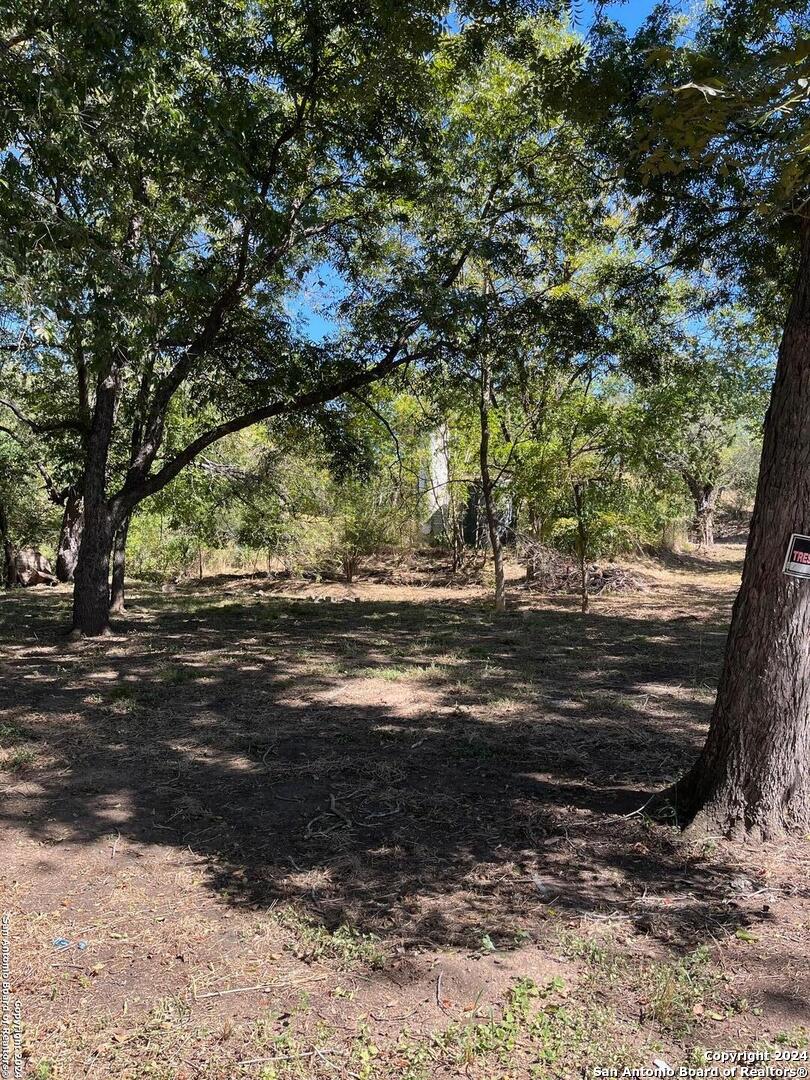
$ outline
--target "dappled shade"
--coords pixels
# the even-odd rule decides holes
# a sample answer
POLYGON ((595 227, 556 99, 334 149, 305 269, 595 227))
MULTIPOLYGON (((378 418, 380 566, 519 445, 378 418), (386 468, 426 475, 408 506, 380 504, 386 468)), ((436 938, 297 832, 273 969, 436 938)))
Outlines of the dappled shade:
POLYGON ((214 592, 197 596, 141 595, 125 624, 127 639, 66 647, 55 629, 63 596, 5 597, 2 604, 7 686, 2 713, 33 740, 42 766, 25 770, 8 790, 2 817, 71 859, 71 851, 109 835, 191 852, 203 859, 211 885, 228 905, 266 907, 278 900, 292 901, 330 929, 342 924, 409 944, 472 944, 486 931, 503 944, 557 912, 628 912, 665 940, 702 941, 708 927, 731 916, 723 882, 731 871, 687 855, 671 830, 632 812, 687 766, 699 749, 726 628, 707 594, 690 597, 690 612, 643 620, 629 608, 577 619, 564 599, 548 610, 518 611, 499 619, 475 603, 368 602, 336 605, 264 595, 229 598, 214 592), (645 892, 680 896, 658 924, 655 903, 636 903, 645 892))

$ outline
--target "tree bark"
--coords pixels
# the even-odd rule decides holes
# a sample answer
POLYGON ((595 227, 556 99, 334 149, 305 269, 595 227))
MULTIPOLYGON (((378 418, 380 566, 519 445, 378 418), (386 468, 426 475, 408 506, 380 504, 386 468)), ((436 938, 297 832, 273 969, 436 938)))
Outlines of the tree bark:
POLYGON ((109 579, 111 552, 115 528, 106 504, 87 501, 85 507, 85 523, 75 575, 73 606, 73 633, 77 636, 99 636, 109 632, 109 579))
POLYGON ((451 571, 454 575, 463 565, 465 544, 463 521, 463 515, 459 508, 454 484, 448 484, 448 503, 442 510, 442 520, 445 537, 450 546, 451 552, 451 571))
POLYGON ((3 556, 3 581, 6 587, 10 588, 16 584, 17 579, 14 547, 10 539, 7 512, 1 499, 0 502, 0 542, 2 542, 3 556))
POLYGON ((691 822, 692 830, 763 839, 810 827, 810 582, 783 575, 782 568, 791 533, 810 533, 810 226, 804 226, 798 274, 779 352, 775 381, 765 425, 761 468, 740 590, 735 603, 717 695, 706 744, 694 767, 671 793, 682 821, 691 822))
POLYGON ((455 573, 461 568, 464 562, 465 552, 465 543, 463 529, 463 519, 455 504, 452 511, 451 532, 452 558, 451 556, 452 572, 455 573))
POLYGON ((581 483, 573 483, 573 490, 574 500, 577 519, 577 554, 580 573, 581 610, 585 615, 589 609, 587 554, 587 534, 584 522, 582 491, 581 483))
POLYGON ((109 609, 110 613, 122 614, 125 610, 126 543, 130 520, 128 515, 116 531, 113 545, 112 574, 109 609))
POLYGON ((714 515, 717 501, 720 490, 712 483, 702 483, 690 473, 683 473, 684 479, 690 491, 695 509, 692 530, 699 547, 708 548, 714 546, 714 515))
POLYGON ((489 442, 490 438, 489 417, 490 384, 488 367, 482 359, 481 374, 481 393, 479 402, 480 430, 479 460, 482 490, 488 534, 493 557, 495 581, 495 608, 498 613, 506 610, 505 574, 503 552, 494 500, 494 488, 489 467, 489 442))
POLYGON ((73 581, 81 540, 84 516, 81 492, 72 486, 65 495, 64 508, 58 545, 55 570, 58 581, 65 583, 73 581))
POLYGON ((530 508, 528 515, 528 526, 527 530, 528 546, 526 557, 525 578, 526 584, 531 584, 537 580, 540 555, 540 545, 542 544, 543 532, 542 518, 538 513, 530 508))
POLYGON ((84 524, 75 573, 72 636, 98 636, 109 632, 109 573, 113 539, 120 521, 112 513, 106 496, 108 456, 114 421, 119 379, 119 364, 114 360, 98 380, 93 418, 88 440, 84 478, 84 524))

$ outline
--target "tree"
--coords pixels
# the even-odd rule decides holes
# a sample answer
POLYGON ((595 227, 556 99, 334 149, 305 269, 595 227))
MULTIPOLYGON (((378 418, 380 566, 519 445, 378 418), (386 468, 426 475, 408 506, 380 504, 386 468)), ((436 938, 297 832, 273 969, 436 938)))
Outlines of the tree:
POLYGON ((640 432, 640 417, 636 402, 637 388, 627 376, 593 366, 579 373, 547 370, 537 426, 515 457, 512 487, 520 505, 519 534, 534 576, 546 546, 576 557, 582 612, 589 608, 590 564, 599 557, 612 557, 652 540, 670 508, 667 495, 648 473, 639 468, 636 449, 640 432))
POLYGON ((636 399, 641 415, 637 423, 642 457, 652 474, 662 470, 681 478, 695 507, 691 530, 699 545, 710 548, 714 542, 714 515, 723 487, 734 479, 736 453, 745 438, 759 437, 772 377, 770 342, 766 342, 749 316, 735 310, 720 311, 703 322, 695 313, 691 319, 692 327, 681 348, 662 358, 659 376, 639 388, 636 399))
POLYGON ((552 368, 559 357, 569 372, 622 354, 629 363, 649 353, 653 327, 661 327, 656 269, 622 253, 623 220, 610 206, 611 185, 602 175, 603 158, 584 140, 583 127, 558 104, 561 87, 574 80, 583 63, 583 43, 555 19, 543 17, 523 22, 510 46, 492 45, 472 72, 459 71, 452 41, 435 58, 437 132, 430 169, 417 196, 394 207, 403 223, 377 255, 378 290, 364 308, 353 296, 356 327, 377 333, 379 317, 419 305, 423 339, 432 347, 424 378, 439 418, 466 412, 476 417, 478 486, 494 565, 496 610, 506 606, 505 579, 497 490, 509 478, 516 446, 531 425, 536 403, 525 399, 526 415, 514 426, 509 419, 527 357, 552 368), (465 251, 465 258, 452 282, 437 276, 436 251, 465 251))
POLYGON ((8 587, 16 583, 15 555, 20 548, 28 546, 38 547, 52 531, 54 523, 52 503, 45 493, 37 464, 31 460, 30 449, 23 437, 13 429, 2 426, 0 430, 0 556, 0 581, 8 587))
POLYGON ((810 531, 810 177, 806 148, 810 139, 810 16, 806 4, 741 0, 731 5, 708 5, 688 35, 681 35, 681 24, 660 8, 631 43, 613 26, 605 28, 587 89, 616 100, 612 132, 622 139, 628 193, 636 200, 639 225, 683 265, 705 266, 731 291, 746 294, 768 319, 782 312, 783 330, 764 434, 761 467, 740 592, 736 601, 708 737, 699 759, 671 794, 680 818, 696 827, 735 836, 769 837, 810 827, 810 602, 807 584, 783 575, 782 566, 790 534, 810 531))
MULTIPOLYGON (((62 518, 56 552, 56 578, 62 582, 72 581, 81 537, 83 514, 81 493, 77 485, 75 465, 66 446, 60 440, 48 448, 43 443, 41 426, 23 416, 11 402, 0 398, 0 403, 10 414, 10 426, 2 423, 0 430, 6 439, 16 443, 21 460, 27 462, 26 480, 29 487, 35 483, 29 475, 35 471, 49 501, 55 506, 62 508, 62 518)), ((6 377, 4 381, 8 383, 7 365, 0 365, 0 374, 6 377)))
MULTIPOLYGON (((411 162, 422 141, 429 55, 445 32, 442 4, 417 1, 371 8, 341 3, 265 3, 229 8, 202 3, 183 8, 165 0, 82 9, 58 0, 47 13, 18 1, 4 7, 0 35, 4 156, 0 164, 0 212, 6 225, 0 250, 4 309, 11 313, 2 345, 17 357, 22 395, 9 406, 43 436, 69 439, 81 467, 84 525, 75 576, 73 622, 76 633, 102 634, 108 623, 110 557, 113 541, 136 507, 221 438, 269 418, 307 410, 384 376, 411 359, 418 320, 395 323, 385 343, 353 354, 298 339, 285 308, 312 262, 331 261, 348 274, 394 195, 418 181, 411 162), (177 406, 198 419, 189 441, 168 451, 166 436, 177 406)), ((475 3, 472 23, 461 4, 462 21, 479 46, 519 5, 475 3)), ((443 273, 450 282, 464 262, 464 252, 442 252, 443 273)))

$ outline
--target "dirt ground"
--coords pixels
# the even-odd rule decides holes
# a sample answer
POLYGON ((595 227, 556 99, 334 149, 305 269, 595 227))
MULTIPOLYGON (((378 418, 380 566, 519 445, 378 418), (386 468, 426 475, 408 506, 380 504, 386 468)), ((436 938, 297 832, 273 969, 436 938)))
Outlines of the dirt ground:
POLYGON ((515 587, 510 612, 496 618, 484 589, 414 569, 371 573, 353 586, 227 578, 182 586, 172 593, 133 585, 129 609, 110 640, 69 644, 63 637, 70 597, 63 588, 15 591, 0 598, 0 764, 2 829, 0 909, 9 914, 11 994, 21 1002, 25 1076, 186 1080, 322 1078, 582 1077, 600 1066, 701 1064, 710 1050, 806 1051, 810 986, 810 851, 806 839, 736 850, 712 835, 686 844, 669 824, 650 820, 643 805, 690 763, 704 735, 744 549, 726 543, 713 554, 635 564, 646 588, 595 598, 583 617, 573 596, 543 597, 515 587))

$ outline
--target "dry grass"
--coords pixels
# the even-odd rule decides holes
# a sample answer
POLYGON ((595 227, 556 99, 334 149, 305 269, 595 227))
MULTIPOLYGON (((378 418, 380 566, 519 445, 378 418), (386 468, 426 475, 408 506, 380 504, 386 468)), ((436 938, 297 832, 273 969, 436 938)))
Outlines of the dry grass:
POLYGON ((117 638, 68 646, 57 632, 68 602, 63 591, 18 592, 0 599, 0 768, 4 769, 2 907, 12 913, 12 988, 23 1004, 26 1061, 31 1076, 187 1079, 334 1077, 388 1078, 574 1076, 591 1064, 699 1061, 702 1045, 745 1047, 803 1040, 808 985, 803 956, 808 937, 807 848, 802 842, 739 852, 712 839, 686 848, 672 829, 635 811, 688 764, 703 737, 741 555, 729 546, 710 560, 690 558, 666 566, 647 559, 639 570, 655 588, 595 599, 589 617, 576 613, 576 598, 519 597, 509 615, 496 619, 480 586, 371 579, 350 587, 231 580, 184 587, 172 596, 140 589, 117 638))

